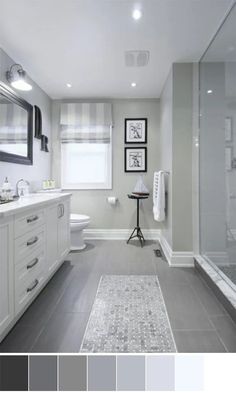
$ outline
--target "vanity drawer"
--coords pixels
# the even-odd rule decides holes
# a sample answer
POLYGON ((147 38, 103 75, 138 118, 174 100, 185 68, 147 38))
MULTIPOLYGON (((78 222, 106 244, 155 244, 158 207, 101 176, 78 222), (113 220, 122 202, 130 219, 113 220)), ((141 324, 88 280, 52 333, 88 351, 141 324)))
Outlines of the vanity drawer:
POLYGON ((34 252, 28 256, 22 261, 15 266, 15 287, 18 288, 21 284, 23 282, 29 277, 32 277, 35 273, 36 272, 45 268, 45 250, 41 247, 34 252))
POLYGON ((24 235, 24 234, 37 228, 45 223, 45 213, 44 209, 40 209, 42 210, 36 210, 35 212, 30 211, 26 214, 27 213, 22 213, 21 215, 17 215, 15 218, 15 238, 24 235))
POLYGON ((22 262, 27 258, 35 251, 40 247, 44 248, 45 250, 45 226, 41 226, 41 227, 30 232, 16 239, 15 240, 15 264, 22 262))
POLYGON ((38 292, 42 285, 45 279, 45 270, 43 264, 40 266, 28 277, 27 277, 19 283, 19 280, 17 283, 15 287, 15 313, 17 314, 24 308, 34 295, 38 292))

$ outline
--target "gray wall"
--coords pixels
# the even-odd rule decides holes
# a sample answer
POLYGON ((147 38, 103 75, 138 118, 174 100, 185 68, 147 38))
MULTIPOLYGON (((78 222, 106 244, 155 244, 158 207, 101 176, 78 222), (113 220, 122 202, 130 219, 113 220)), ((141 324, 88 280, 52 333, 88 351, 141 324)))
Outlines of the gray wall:
MULTIPOLYGON (((90 228, 105 229, 126 229, 134 226, 136 218, 136 203, 127 198, 127 194, 132 191, 138 178, 138 174, 128 173, 124 173, 124 119, 127 117, 148 117, 148 141, 147 145, 148 155, 148 172, 143 175, 144 182, 151 192, 150 198, 142 203, 140 219, 142 228, 150 229, 155 229, 159 227, 157 222, 154 221, 152 210, 152 198, 153 172, 160 169, 160 121, 159 108, 160 104, 159 100, 111 100, 113 107, 113 119, 114 123, 113 134, 113 190, 83 190, 73 191, 72 202, 72 211, 75 213, 88 214, 91 218, 91 223, 90 228), (110 206, 105 199, 110 195, 118 197, 119 201, 116 206, 110 206)), ((58 127, 59 119, 60 101, 53 101, 53 175, 56 179, 59 186, 60 184, 60 144, 58 140, 58 127)))
POLYGON ((192 163, 192 101, 193 79, 193 64, 173 64, 173 143, 172 183, 172 209, 173 213, 172 228, 173 233, 172 240, 173 251, 192 251, 192 163))
POLYGON ((160 102, 160 119, 161 141, 161 167, 162 169, 170 172, 170 175, 165 175, 165 180, 167 195, 167 200, 166 198, 167 206, 167 212, 166 219, 162 226, 162 236, 164 236, 166 240, 172 248, 172 139, 173 117, 173 74, 172 69, 168 77, 161 95, 160 102))
POLYGON ((192 105, 193 83, 193 65, 189 63, 175 64, 172 68, 161 95, 161 167, 171 172, 166 179, 168 195, 168 203, 167 218, 162 231, 162 235, 169 244, 173 251, 192 251, 192 149, 192 105))
MULTIPOLYGON (((32 166, 1 162, 0 160, 0 188, 5 176, 7 176, 13 187, 17 180, 22 177, 30 181, 32 190, 41 188, 42 180, 50 178, 51 174, 51 153, 40 152, 40 141, 34 138, 33 147, 33 164, 32 166)), ((51 100, 41 88, 31 80, 31 84, 33 85, 33 89, 29 92, 17 91, 15 92, 31 104, 39 106, 42 112, 43 133, 49 137, 49 148, 51 152, 51 100)), ((8 85, 5 76, 6 72, 13 63, 17 62, 17 59, 12 60, 0 47, 0 80, 8 85)))

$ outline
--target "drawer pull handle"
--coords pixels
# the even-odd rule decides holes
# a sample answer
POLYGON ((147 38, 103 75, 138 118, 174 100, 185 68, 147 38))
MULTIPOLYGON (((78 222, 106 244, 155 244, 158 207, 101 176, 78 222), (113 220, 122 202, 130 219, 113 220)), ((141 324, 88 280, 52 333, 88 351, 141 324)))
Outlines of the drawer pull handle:
POLYGON ((36 257, 31 263, 27 265, 27 269, 30 269, 34 267, 39 261, 38 257, 37 259, 36 257))
POLYGON ((29 240, 28 242, 27 240, 27 246, 30 246, 34 244, 38 241, 38 237, 36 235, 34 238, 29 240))
POLYGON ((58 218, 60 218, 64 216, 64 205, 63 204, 59 204, 58 207, 58 218))
POLYGON ((36 279, 34 283, 33 283, 31 287, 27 288, 27 292, 31 292, 35 287, 36 289, 36 287, 39 283, 40 282, 36 279))
POLYGON ((27 219, 27 223, 31 223, 39 219, 40 218, 36 215, 34 216, 33 216, 27 219))

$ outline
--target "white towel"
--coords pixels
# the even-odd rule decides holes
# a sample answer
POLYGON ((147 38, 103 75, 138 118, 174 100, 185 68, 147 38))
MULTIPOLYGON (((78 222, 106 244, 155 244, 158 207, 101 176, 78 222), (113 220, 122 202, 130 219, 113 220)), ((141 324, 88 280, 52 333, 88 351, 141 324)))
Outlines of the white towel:
POLYGON ((164 171, 160 171, 158 172, 154 172, 153 191, 153 209, 154 219, 157 221, 161 222, 165 220, 165 186, 164 171))

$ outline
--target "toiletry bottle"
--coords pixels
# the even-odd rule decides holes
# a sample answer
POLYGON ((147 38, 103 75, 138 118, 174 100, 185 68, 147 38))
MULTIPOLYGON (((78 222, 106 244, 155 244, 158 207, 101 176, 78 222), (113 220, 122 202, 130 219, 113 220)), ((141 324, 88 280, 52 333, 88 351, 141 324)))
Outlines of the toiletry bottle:
POLYGON ((2 189, 1 198, 4 200, 9 200, 11 196, 11 186, 9 182, 7 177, 6 177, 3 184, 2 189))
POLYGON ((43 182, 43 190, 46 190, 48 187, 48 182, 49 181, 45 180, 43 182))

